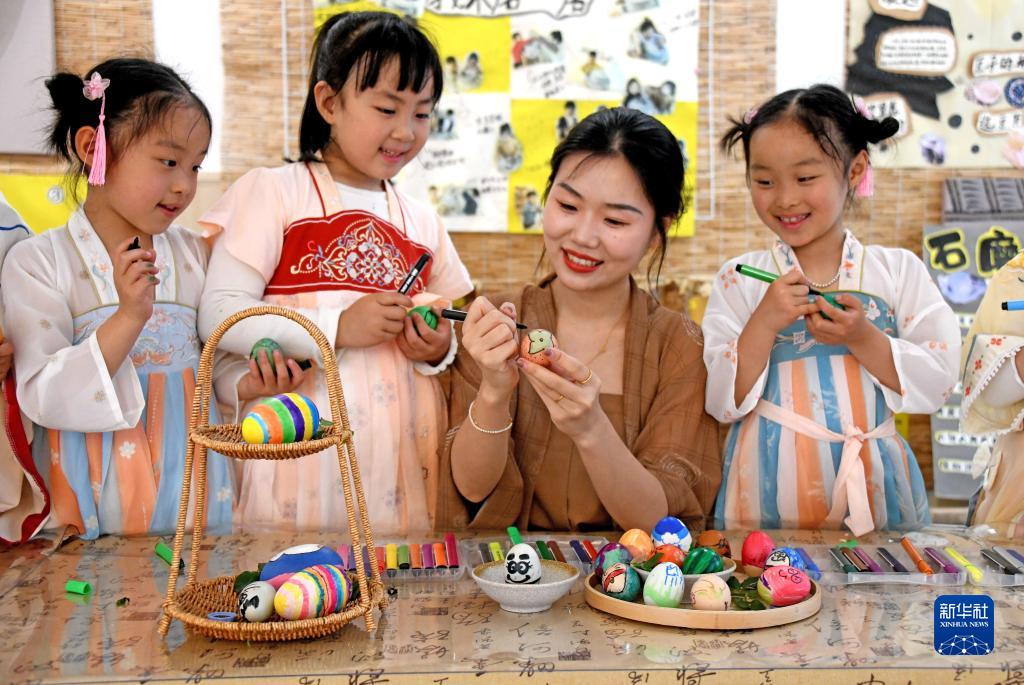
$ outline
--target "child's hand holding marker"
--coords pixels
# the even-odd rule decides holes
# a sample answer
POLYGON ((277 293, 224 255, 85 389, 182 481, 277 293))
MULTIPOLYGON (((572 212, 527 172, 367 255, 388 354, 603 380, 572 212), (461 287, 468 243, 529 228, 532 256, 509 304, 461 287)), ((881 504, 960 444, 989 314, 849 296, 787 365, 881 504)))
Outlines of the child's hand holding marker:
POLYGON ((817 303, 810 301, 808 297, 810 291, 801 272, 795 268, 780 277, 762 272, 741 265, 736 268, 739 273, 770 283, 764 296, 750 319, 757 320, 759 324, 776 334, 802 317, 805 317, 820 310, 817 303), (763 277, 762 274, 771 277, 770 281, 763 277))
POLYGON ((156 275, 160 272, 155 265, 156 254, 154 250, 145 250, 140 247, 139 238, 135 237, 131 242, 121 243, 114 257, 114 284, 118 294, 119 302, 118 311, 131 320, 141 325, 148 321, 152 313, 155 296, 155 286, 160 282, 156 275))

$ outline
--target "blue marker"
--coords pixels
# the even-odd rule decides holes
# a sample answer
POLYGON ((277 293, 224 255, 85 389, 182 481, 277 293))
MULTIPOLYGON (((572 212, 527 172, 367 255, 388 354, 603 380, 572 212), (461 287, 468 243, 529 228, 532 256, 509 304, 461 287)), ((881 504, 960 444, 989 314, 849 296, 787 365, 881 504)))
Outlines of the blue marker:
POLYGON ((1002 302, 1001 306, 1002 310, 1009 311, 1024 311, 1024 300, 1011 300, 1002 302))
POLYGON ((805 549, 797 547, 796 550, 807 568, 808 574, 815 580, 821 580, 821 573, 820 569, 806 551, 805 549))

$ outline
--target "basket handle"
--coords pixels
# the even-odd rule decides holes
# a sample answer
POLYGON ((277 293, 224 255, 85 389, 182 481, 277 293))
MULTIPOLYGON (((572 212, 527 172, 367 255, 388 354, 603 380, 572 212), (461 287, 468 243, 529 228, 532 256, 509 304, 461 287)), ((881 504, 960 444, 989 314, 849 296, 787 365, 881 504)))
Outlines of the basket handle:
POLYGON ((231 315, 215 328, 207 340, 202 350, 196 382, 196 392, 190 424, 190 431, 198 428, 201 422, 209 421, 209 401, 212 394, 212 372, 215 353, 222 338, 231 327, 245 319, 257 316, 279 316, 290 320, 302 326, 317 344, 320 350, 328 393, 332 420, 336 422, 340 421, 343 431, 350 431, 349 418, 343 408, 345 404, 334 348, 320 329, 310 319, 299 313, 283 307, 268 305, 261 305, 242 310, 231 315))

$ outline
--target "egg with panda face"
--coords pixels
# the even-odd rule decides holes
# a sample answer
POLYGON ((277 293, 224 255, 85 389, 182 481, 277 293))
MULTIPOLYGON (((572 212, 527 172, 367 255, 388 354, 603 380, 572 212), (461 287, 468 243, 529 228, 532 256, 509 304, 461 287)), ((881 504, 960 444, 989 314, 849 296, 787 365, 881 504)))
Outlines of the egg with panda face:
POLYGON ((274 614, 274 604, 276 589, 269 582, 255 581, 245 586, 238 597, 238 614, 249 622, 263 622, 269 620, 274 614))
POLYGON ((541 562, 538 554, 534 548, 525 543, 520 543, 511 547, 505 558, 506 571, 505 582, 509 584, 534 584, 540 581, 542 574, 541 562))

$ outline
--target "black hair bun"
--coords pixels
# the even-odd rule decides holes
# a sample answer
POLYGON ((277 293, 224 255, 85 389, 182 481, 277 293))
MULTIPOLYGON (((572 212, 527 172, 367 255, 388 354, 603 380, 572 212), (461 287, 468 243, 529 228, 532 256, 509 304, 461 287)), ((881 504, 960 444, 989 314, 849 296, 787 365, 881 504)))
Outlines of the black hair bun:
POLYGON ((892 117, 887 117, 881 120, 866 120, 864 129, 866 142, 876 144, 894 136, 898 131, 900 126, 898 121, 892 117))
POLYGON ((46 80, 45 84, 51 97, 54 108, 59 111, 67 111, 77 109, 82 106, 83 94, 83 82, 80 76, 65 72, 61 72, 46 80))

